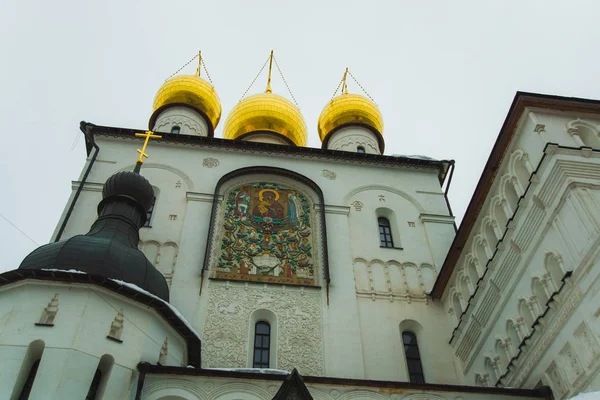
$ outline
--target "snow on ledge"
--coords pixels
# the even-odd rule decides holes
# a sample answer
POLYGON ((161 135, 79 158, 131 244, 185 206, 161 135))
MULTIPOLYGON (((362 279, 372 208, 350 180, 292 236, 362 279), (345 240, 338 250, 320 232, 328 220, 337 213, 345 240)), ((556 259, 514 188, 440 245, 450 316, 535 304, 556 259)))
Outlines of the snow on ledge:
POLYGON ((428 156, 422 155, 413 155, 395 154, 390 155, 393 157, 400 157, 413 159, 417 159, 433 161, 439 161, 436 159, 428 156))
POLYGON ((203 370, 223 371, 238 372, 242 372, 255 373, 264 374, 285 375, 289 375, 289 372, 284 370, 265 368, 203 368, 203 370))
POLYGON ((600 399, 600 390, 595 392, 581 393, 575 396, 570 398, 569 400, 596 400, 600 399))
POLYGON ((171 309, 171 310, 190 330, 200 341, 200 336, 191 325, 176 308, 169 303, 149 292, 145 290, 134 284, 120 280, 110 278, 108 279, 118 284, 129 288, 146 295, 161 302, 171 309))
MULTIPOLYGON (((196 331, 176 308, 169 303, 149 292, 145 290, 134 284, 116 279, 110 278, 108 279, 122 286, 124 286, 153 298, 161 302, 171 309, 171 310, 188 328, 199 340, 201 340, 200 336, 196 331)), ((85 272, 73 269, 66 270, 60 269, 51 268, 49 269, 40 269, 44 271, 55 272, 62 272, 78 274, 88 274, 85 272)))
POLYGON ((88 274, 85 272, 73 269, 66 270, 62 269, 58 269, 52 268, 49 269, 44 268, 40 269, 43 271, 58 272, 63 272, 79 274, 88 274))

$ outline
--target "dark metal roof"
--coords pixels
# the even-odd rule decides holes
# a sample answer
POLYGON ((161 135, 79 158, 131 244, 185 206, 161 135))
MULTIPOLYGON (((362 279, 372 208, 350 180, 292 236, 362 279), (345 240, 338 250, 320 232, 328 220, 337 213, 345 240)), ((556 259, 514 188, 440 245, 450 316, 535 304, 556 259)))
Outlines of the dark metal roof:
POLYGON ((146 220, 146 213, 152 204, 154 193, 151 185, 143 176, 133 172, 120 172, 110 177, 105 184, 103 190, 103 198, 98 207, 99 216, 87 234, 74 236, 64 241, 51 243, 37 248, 26 257, 18 268, 22 270, 58 269, 63 270, 78 270, 86 273, 120 280, 134 284, 166 301, 169 301, 169 288, 163 275, 152 265, 138 248, 139 230, 146 220))

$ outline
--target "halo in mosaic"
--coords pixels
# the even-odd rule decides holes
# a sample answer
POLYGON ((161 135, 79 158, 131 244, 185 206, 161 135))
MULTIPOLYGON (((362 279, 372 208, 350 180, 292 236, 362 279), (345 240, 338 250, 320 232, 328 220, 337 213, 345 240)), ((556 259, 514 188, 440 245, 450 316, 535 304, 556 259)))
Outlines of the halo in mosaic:
POLYGON ((295 189, 273 183, 253 183, 239 186, 232 190, 226 197, 224 218, 220 242, 220 253, 213 278, 229 280, 296 285, 316 286, 314 259, 314 236, 312 230, 311 204, 306 195, 295 189))

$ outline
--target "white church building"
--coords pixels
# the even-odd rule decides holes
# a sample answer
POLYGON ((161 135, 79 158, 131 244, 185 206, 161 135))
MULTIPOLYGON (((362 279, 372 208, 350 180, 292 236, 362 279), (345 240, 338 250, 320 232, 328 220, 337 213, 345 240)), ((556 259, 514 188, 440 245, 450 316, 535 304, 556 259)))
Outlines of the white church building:
POLYGON ((157 92, 147 132, 81 122, 88 158, 49 244, 34 250, 13 270, 0 275, 0 399, 268 400, 274 399, 356 400, 449 399, 563 399, 600 389, 600 101, 517 92, 458 230, 446 196, 455 166, 451 160, 386 155, 382 114, 367 96, 349 93, 344 78, 340 93, 323 109, 316 131, 308 129, 295 103, 271 91, 270 78, 265 92, 245 97, 226 116, 222 139, 213 136, 223 110, 213 86, 198 74, 171 77, 157 92), (308 135, 319 134, 323 148, 306 147, 308 135))

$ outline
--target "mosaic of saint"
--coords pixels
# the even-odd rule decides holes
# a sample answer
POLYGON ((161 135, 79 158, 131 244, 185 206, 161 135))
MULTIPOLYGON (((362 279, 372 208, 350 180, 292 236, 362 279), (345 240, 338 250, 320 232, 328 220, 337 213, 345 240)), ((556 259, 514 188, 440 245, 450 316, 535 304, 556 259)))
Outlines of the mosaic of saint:
POLYGON ((278 184, 266 183, 256 183, 241 186, 231 191, 226 199, 222 238, 220 247, 221 251, 214 278, 222 279, 298 285, 315 285, 312 242, 313 238, 311 223, 311 206, 306 196, 297 191, 278 184))

